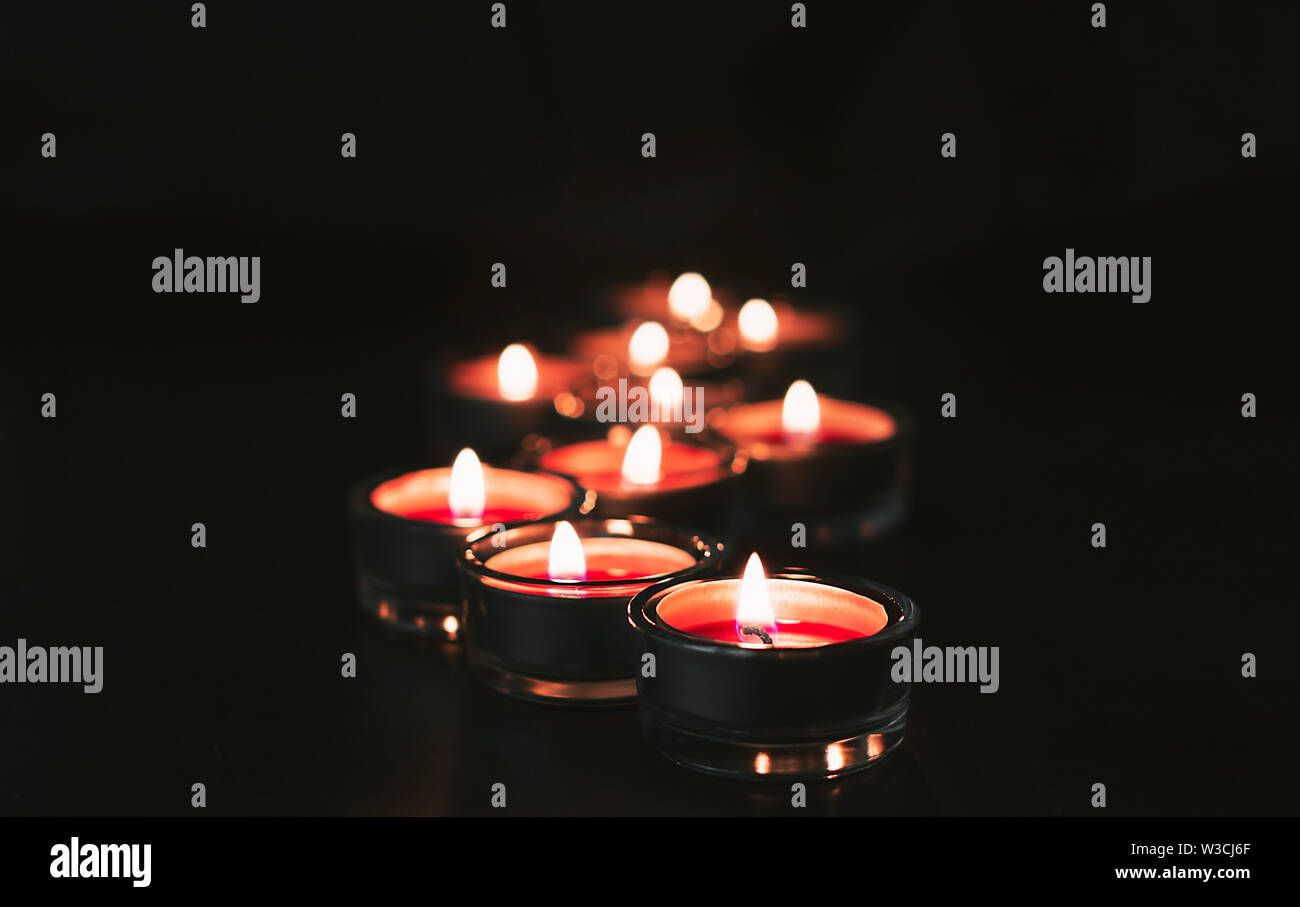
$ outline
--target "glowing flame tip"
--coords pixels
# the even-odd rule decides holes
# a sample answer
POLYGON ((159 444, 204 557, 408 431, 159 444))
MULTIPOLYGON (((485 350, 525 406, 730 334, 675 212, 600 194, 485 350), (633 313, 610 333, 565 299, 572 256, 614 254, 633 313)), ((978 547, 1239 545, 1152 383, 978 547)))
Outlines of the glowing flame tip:
POLYGON ((632 436, 627 445, 622 464, 621 473, 624 480, 634 484, 648 485, 659 482, 662 456, 662 442, 657 429, 651 425, 645 425, 638 429, 632 436))
POLYGON ((815 434, 820 426, 820 405, 816 394, 810 383, 802 379, 794 382, 790 387, 784 399, 782 410, 782 428, 787 435, 805 436, 815 434))
POLYGON ((745 646, 759 648, 774 644, 778 637, 778 630, 767 581, 761 561, 756 553, 752 553, 745 567, 736 615, 736 627, 737 635, 745 646))
POLYGON ((581 581, 587 579, 587 570, 584 551, 580 539, 571 523, 567 521, 558 521, 555 526, 549 548, 548 563, 548 574, 551 580, 572 580, 581 581))
POLYGON ((498 385, 500 394, 504 400, 516 402, 530 399, 536 394, 538 383, 538 369, 532 354, 526 346, 515 342, 504 348, 498 360, 498 385))
POLYGON ((656 321, 640 323, 631 336, 628 347, 628 355, 629 361, 634 370, 643 374, 658 366, 668 355, 670 339, 666 329, 656 321))
POLYGON ((448 498, 448 505, 454 519, 459 521, 480 520, 486 507, 486 495, 484 471, 478 456, 470 447, 460 451, 453 464, 449 483, 448 498))
POLYGON ((693 322, 705 314, 713 300, 711 287, 701 274, 693 272, 685 272, 675 279, 668 292, 668 301, 670 312, 677 318, 683 321, 693 322))
POLYGON ((747 348, 755 350, 766 350, 774 347, 779 327, 777 314, 771 304, 765 300, 756 298, 748 300, 742 307, 738 316, 738 325, 742 341, 747 348))

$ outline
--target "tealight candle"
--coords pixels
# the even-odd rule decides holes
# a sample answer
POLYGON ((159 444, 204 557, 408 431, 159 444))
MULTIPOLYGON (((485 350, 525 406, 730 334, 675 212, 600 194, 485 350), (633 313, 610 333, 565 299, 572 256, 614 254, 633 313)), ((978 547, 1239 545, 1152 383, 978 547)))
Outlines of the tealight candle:
POLYGON ((614 287, 605 294, 607 306, 622 317, 652 320, 666 320, 674 326, 707 333, 719 327, 724 321, 724 304, 716 297, 720 295, 726 298, 726 292, 718 293, 704 276, 696 272, 685 272, 670 280, 668 273, 654 272, 641 282, 614 287))
POLYGON ((708 333, 721 325, 724 317, 723 307, 714 297, 712 288, 702 275, 694 272, 687 272, 678 276, 667 290, 667 302, 670 315, 673 319, 698 331, 708 333))
POLYGON ((800 379, 791 385, 784 399, 733 406, 714 422, 717 432, 737 447, 746 462, 746 507, 760 535, 787 534, 792 520, 805 524, 811 541, 827 546, 871 539, 899 525, 906 511, 910 469, 910 421, 899 408, 843 401, 817 394, 809 383, 800 379))
POLYGON ((706 528, 724 534, 730 518, 739 477, 732 451, 680 440, 665 440, 654 425, 643 425, 633 433, 625 426, 617 425, 604 438, 567 444, 542 453, 538 463, 543 469, 569 476, 590 492, 595 492, 594 515, 610 518, 639 514, 706 528))
POLYGON ((903 740, 911 684, 891 678, 892 650, 914 637, 920 613, 912 599, 877 583, 792 568, 767 578, 756 555, 752 555, 742 577, 667 580, 639 592, 629 605, 629 619, 641 637, 645 669, 636 675, 642 723, 647 739, 672 761, 703 772, 735 778, 782 780, 797 777, 833 777, 873 766, 903 740))
POLYGON ((681 375, 703 374, 714 368, 708 337, 698 332, 680 330, 670 334, 661 322, 653 320, 627 323, 619 327, 595 329, 578 334, 571 343, 571 355, 590 364, 590 371, 600 381, 611 381, 619 377, 636 376, 646 377, 662 366, 672 367, 681 375))
POLYGON ((705 431, 710 422, 727 407, 739 401, 744 394, 739 378, 724 382, 701 381, 693 378, 687 383, 672 367, 660 366, 647 378, 622 378, 606 383, 589 381, 577 386, 568 394, 556 399, 556 411, 580 427, 599 422, 625 422, 631 425, 654 423, 665 433, 686 440, 705 431))
POLYGON ((635 697, 635 675, 639 666, 639 645, 626 617, 629 598, 648 586, 665 580, 698 577, 720 567, 722 544, 702 534, 643 518, 549 523, 502 531, 484 530, 470 538, 459 562, 464 593, 464 621, 469 661, 484 682, 505 694, 527 699, 574 704, 605 704, 630 701, 635 697))
POLYGON ((431 468, 388 472, 357 483, 347 497, 356 555, 360 606, 368 613, 397 628, 454 641, 460 634, 460 603, 455 565, 468 535, 484 526, 502 528, 581 513, 585 503, 584 492, 568 479, 555 475, 483 467, 472 450, 464 449, 451 468, 431 468))
POLYGON ((739 367, 751 397, 758 398, 780 392, 791 374, 803 374, 851 385, 853 373, 860 358, 840 354, 850 333, 849 327, 839 315, 826 311, 791 306, 788 302, 751 298, 739 309, 734 322, 737 344, 740 350, 739 367))
POLYGON ((461 440, 468 438, 471 444, 491 458, 507 458, 513 454, 527 435, 541 432, 557 424, 555 400, 589 373, 583 364, 563 358, 541 354, 516 342, 504 348, 500 353, 467 360, 457 360, 430 369, 427 378, 435 403, 430 428, 434 449, 447 454, 448 425, 461 440))

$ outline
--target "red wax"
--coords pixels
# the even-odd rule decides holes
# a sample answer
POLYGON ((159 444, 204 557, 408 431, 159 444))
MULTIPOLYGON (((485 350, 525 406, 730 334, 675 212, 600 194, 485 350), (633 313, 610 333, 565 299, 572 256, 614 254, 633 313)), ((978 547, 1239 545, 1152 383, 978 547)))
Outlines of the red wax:
MULTIPOLYGON (((592 364, 592 369, 601 379, 610 379, 629 368, 629 344, 633 335, 642 322, 632 321, 619 327, 594 329, 578 335, 571 342, 571 351, 578 358, 592 364)), ((664 359, 652 365, 648 363, 642 364, 640 371, 648 374, 658 367, 672 367, 682 375, 707 370, 709 362, 709 344, 705 335, 692 331, 673 331, 667 318, 659 320, 670 333, 669 349, 664 359)))
POLYGON ((480 517, 457 519, 449 509, 450 467, 418 470, 379 484, 371 493, 371 502, 378 509, 401 517, 469 528, 478 526, 540 519, 564 511, 571 503, 574 490, 568 482, 555 476, 484 467, 485 509, 480 517))
MULTIPOLYGON (((886 627, 890 619, 884 607, 874 600, 848 590, 807 579, 772 578, 765 580, 772 609, 775 615, 777 632, 773 637, 773 648, 807 648, 844 642, 874 635, 886 627)), ((656 606, 656 613, 665 623, 684 632, 745 648, 759 649, 768 647, 754 637, 742 638, 737 628, 736 617, 742 586, 741 579, 721 579, 688 585, 667 594, 656 606)))
POLYGON ((678 441, 663 442, 659 481, 654 484, 639 484, 626 481, 621 474, 626 447, 616 445, 607 440, 596 440, 560 447, 543 455, 540 464, 543 468, 575 477, 583 487, 607 494, 635 495, 700 486, 717 481, 725 471, 721 455, 712 449, 678 441))
MULTIPOLYGON (((458 524, 465 521, 455 516, 447 506, 432 507, 418 503, 408 507, 399 504, 388 511, 407 518, 447 524, 458 524)), ((498 522, 505 523, 540 519, 544 515, 536 510, 529 510, 518 508, 494 507, 486 510, 473 521, 473 525, 490 525, 498 522)))
POLYGON ((879 408, 818 395, 820 414, 819 428, 816 432, 787 434, 783 429, 782 416, 784 401, 780 400, 734 406, 725 413, 718 426, 719 432, 730 441, 760 458, 782 458, 807 456, 820 447, 869 444, 892 438, 898 429, 893 415, 879 408))
MULTIPOLYGON (((861 431, 850 431, 841 426, 824 426, 812 433, 787 434, 781 427, 779 421, 776 425, 766 426, 759 432, 745 439, 750 442, 758 442, 772 445, 779 444, 786 444, 811 446, 831 444, 859 444, 867 440, 861 431)), ((879 437, 889 437, 887 433, 879 437)))
POLYGON ((489 576, 483 581, 499 587, 545 595, 573 597, 591 595, 627 597, 668 575, 695 565, 698 561, 693 553, 659 542, 622 536, 584 537, 581 542, 587 569, 584 580, 553 580, 543 585, 510 582, 512 578, 550 581, 549 566, 551 542, 534 542, 507 549, 486 559, 483 566, 501 576, 489 576), (611 583, 593 587, 592 583, 611 583))
POLYGON ((494 400, 504 403, 527 403, 540 400, 549 401, 554 395, 563 391, 587 374, 587 367, 572 360, 531 352, 538 372, 538 383, 533 396, 524 401, 512 401, 504 399, 500 392, 498 369, 500 353, 452 364, 446 376, 449 388, 458 396, 494 400))
MULTIPOLYGON (((860 638, 864 635, 849 628, 821 622, 777 619, 778 634, 774 640, 776 646, 782 648, 799 648, 825 645, 860 638)), ((735 618, 729 620, 708 622, 678 628, 695 635, 731 643, 757 645, 755 638, 751 636, 742 639, 738 632, 735 618)))

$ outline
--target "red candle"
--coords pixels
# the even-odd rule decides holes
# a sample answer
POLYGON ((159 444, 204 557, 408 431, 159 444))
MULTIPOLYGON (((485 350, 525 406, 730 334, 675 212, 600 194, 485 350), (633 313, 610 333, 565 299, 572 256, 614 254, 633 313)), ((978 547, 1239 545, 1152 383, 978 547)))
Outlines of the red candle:
POLYGON ((720 421, 719 432, 760 459, 779 459, 806 456, 816 448, 840 445, 862 445, 887 440, 895 435, 897 427, 894 417, 884 410, 871 406, 818 395, 807 381, 795 381, 783 400, 738 405, 730 409, 720 421))
MULTIPOLYGON (((483 565, 500 576, 487 575, 482 582, 500 588, 549 596, 580 597, 589 595, 629 597, 662 577, 694 566, 698 560, 691 552, 660 542, 630 537, 631 524, 627 524, 628 535, 597 536, 580 539, 570 522, 558 521, 550 541, 530 543, 507 549, 488 558, 483 565), (511 582, 511 577, 532 580, 551 580, 549 584, 511 582)), ((621 520, 607 523, 616 530, 621 520)))
POLYGON ((723 305, 715 296, 715 291, 703 276, 694 272, 683 273, 671 281, 665 272, 654 272, 642 283, 616 287, 610 294, 610 301, 613 308, 622 315, 652 320, 663 320, 678 326, 688 326, 697 331, 708 333, 720 325, 724 317, 723 305))
POLYGON ((739 401, 743 395, 743 385, 738 378, 723 382, 703 382, 693 378, 685 382, 673 368, 661 366, 648 377, 622 377, 610 382, 588 381, 570 393, 557 396, 554 407, 560 415, 576 420, 605 422, 653 423, 669 434, 679 437, 699 434, 728 407, 739 401))
POLYGON ((618 327, 597 329, 585 332, 574 338, 571 348, 575 356, 591 364, 591 370, 600 380, 612 380, 622 375, 650 376, 658 367, 669 366, 684 375, 706 371, 711 367, 709 339, 703 334, 692 330, 678 330, 671 333, 658 321, 633 321, 618 327))
POLYGON ((543 468, 575 477, 584 487, 603 494, 643 497, 659 492, 682 490, 715 483, 726 471, 722 455, 713 449, 680 441, 664 441, 654 426, 643 426, 633 434, 620 425, 606 439, 581 442, 557 448, 543 455, 540 462, 543 468))
POLYGON ((482 466, 473 450, 466 448, 460 452, 452 468, 434 468, 418 470, 379 484, 371 493, 371 502, 380 510, 410 519, 469 528, 485 525, 535 520, 566 509, 572 489, 558 477, 482 466))
POLYGON ((843 337, 845 328, 840 319, 827 312, 795 308, 787 303, 778 302, 774 304, 762 299, 751 299, 742 306, 736 317, 736 327, 740 348, 750 352, 763 352, 779 348, 784 350, 832 346, 843 337))
POLYGON ((357 559, 359 602, 365 611, 403 630, 455 640, 461 633, 460 593, 457 566, 468 536, 486 526, 489 531, 513 530, 581 513, 585 493, 569 480, 553 475, 482 467, 474 451, 466 447, 457 455, 454 467, 385 472, 356 483, 347 496, 357 559))
POLYGON ((733 453, 694 443, 664 439, 654 425, 645 425, 632 434, 625 425, 616 425, 606 439, 565 445, 540 455, 541 467, 571 477, 593 495, 592 515, 614 519, 640 514, 721 534, 727 529, 740 476, 733 453))
POLYGON ((661 580, 697 578, 719 566, 721 546, 716 540, 638 516, 626 519, 586 520, 536 524, 503 532, 480 532, 471 537, 457 562, 461 578, 469 663, 488 684, 509 695, 550 702, 625 702, 635 698, 635 677, 643 656, 628 618, 629 599, 661 580))
POLYGON ((454 363, 448 368, 447 381, 449 391, 458 396, 509 403, 526 403, 530 401, 547 401, 581 378, 587 372, 582 364, 564 358, 540 354, 521 344, 511 344, 498 355, 491 355, 454 363))
POLYGON ((751 554, 742 580, 717 580, 686 587, 669 593, 658 605, 657 612, 664 622, 684 632, 745 648, 765 649, 808 648, 828 645, 875 635, 889 623, 886 609, 873 599, 833 586, 790 580, 767 580, 757 554, 751 554))

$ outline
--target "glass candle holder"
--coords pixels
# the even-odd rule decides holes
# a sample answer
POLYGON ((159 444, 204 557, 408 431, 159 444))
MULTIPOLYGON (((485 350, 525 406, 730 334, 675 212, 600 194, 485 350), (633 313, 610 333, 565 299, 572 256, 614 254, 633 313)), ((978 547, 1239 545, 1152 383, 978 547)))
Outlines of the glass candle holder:
POLYGON ((483 530, 470 538, 459 561, 464 601, 463 613, 469 663, 488 685, 505 694, 530 700, 573 705, 622 703, 634 701, 640 649, 625 616, 632 595, 661 580, 699 577, 721 568, 722 543, 702 533, 640 517, 626 519, 580 520, 572 524, 585 557, 585 569, 581 578, 553 579, 549 571, 554 524, 546 523, 499 531, 483 530))
POLYGON ((805 524, 809 544, 825 547, 843 547, 871 541, 889 533, 902 523, 909 509, 912 462, 912 420, 900 407, 880 402, 851 402, 817 395, 821 417, 816 430, 801 434, 787 432, 783 426, 783 400, 734 405, 717 423, 716 432, 736 447, 743 462, 745 524, 761 540, 788 537, 793 521, 805 524))
POLYGON ((679 440, 669 437, 661 441, 649 481, 633 482, 626 477, 624 469, 632 432, 622 425, 598 437, 537 450, 536 463, 540 468, 570 477, 594 496, 592 516, 614 519, 638 514, 686 526, 695 526, 725 537, 732 525, 741 478, 732 446, 703 440, 679 440))
POLYGON ((736 612, 742 579, 675 579, 642 590, 629 605, 629 619, 641 638, 643 658, 651 656, 637 680, 642 727, 649 742, 674 762, 705 773, 734 779, 783 781, 794 778, 832 778, 874 766, 903 741, 911 683, 891 678, 893 648, 911 643, 921 612, 909 597, 874 582, 808 570, 784 569, 765 579, 776 621, 770 632, 743 625, 736 612))
POLYGON ((585 493, 567 478, 542 472, 527 472, 483 467, 485 499, 482 515, 468 519, 454 517, 448 506, 452 469, 436 468, 388 471, 357 483, 348 494, 347 503, 355 550, 359 603, 365 612, 398 629, 454 641, 460 637, 460 599, 456 565, 468 536, 483 527, 507 528, 552 519, 578 516, 586 505, 585 493))
POLYGON ((527 436, 548 432, 564 422, 556 410, 557 400, 567 396, 570 386, 589 374, 585 365, 569 359, 540 353, 517 344, 519 356, 509 356, 504 352, 471 358, 443 358, 426 364, 424 376, 429 403, 428 431, 430 446, 436 456, 447 456, 464 444, 475 448, 485 458, 507 463, 527 436))

